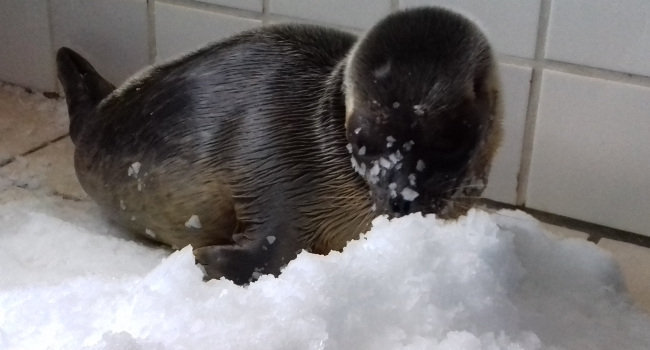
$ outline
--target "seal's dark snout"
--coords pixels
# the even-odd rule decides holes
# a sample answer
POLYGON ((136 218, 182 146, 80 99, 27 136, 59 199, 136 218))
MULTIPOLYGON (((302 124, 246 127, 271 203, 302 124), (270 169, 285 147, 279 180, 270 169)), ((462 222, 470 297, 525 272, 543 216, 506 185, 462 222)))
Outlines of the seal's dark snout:
POLYGON ((399 217, 406 215, 410 213, 411 213, 411 206, 412 202, 404 199, 400 196, 397 197, 390 200, 390 204, 391 212, 392 210, 394 216, 399 217))

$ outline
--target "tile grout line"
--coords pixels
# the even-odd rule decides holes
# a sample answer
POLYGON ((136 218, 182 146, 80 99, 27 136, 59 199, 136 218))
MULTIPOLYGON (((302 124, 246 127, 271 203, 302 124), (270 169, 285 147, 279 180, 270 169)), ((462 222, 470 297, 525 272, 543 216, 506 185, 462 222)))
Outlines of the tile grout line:
POLYGON ((592 67, 574 63, 545 59, 536 59, 526 58, 504 54, 497 53, 497 58, 499 63, 526 67, 552 70, 564 73, 571 74, 596 79, 606 80, 610 82, 635 85, 650 88, 650 76, 640 75, 597 67, 592 67))
POLYGON ((24 157, 34 153, 45 148, 50 145, 64 139, 69 136, 69 133, 66 132, 66 133, 53 139, 46 141, 39 145, 19 155, 22 157, 24 157))
POLYGON ((280 21, 284 23, 298 23, 324 26, 335 29, 348 32, 356 35, 360 35, 366 31, 366 29, 360 28, 349 27, 347 26, 317 21, 317 20, 301 18, 269 13, 267 16, 268 21, 274 20, 279 22, 280 21))
POLYGON ((147 32, 148 42, 148 54, 149 64, 152 65, 155 63, 157 55, 157 49, 155 21, 155 0, 147 0, 147 26, 148 34, 147 32))
POLYGON ((261 20, 264 14, 258 11, 242 9, 209 3, 193 1, 191 0, 156 0, 156 2, 167 4, 180 6, 193 9, 204 10, 228 16, 239 17, 243 19, 252 19, 261 20))
POLYGON ((270 3, 270 0, 263 0, 262 3, 262 25, 265 26, 269 24, 270 3))
POLYGON ((520 210, 532 216, 537 220, 544 223, 569 229, 582 232, 587 234, 587 241, 597 244, 603 239, 608 239, 650 249, 650 236, 644 234, 626 231, 582 220, 547 212, 531 208, 495 201, 488 199, 482 199, 480 202, 488 208, 495 209, 499 209, 520 210))
POLYGON ((0 168, 1 168, 14 162, 16 158, 13 156, 10 157, 5 159, 0 160, 0 168))
MULTIPOLYGON (((549 69, 571 74, 614 82, 650 87, 650 76, 630 73, 604 68, 582 65, 583 64, 545 59, 543 56, 531 58, 520 57, 506 54, 497 54, 500 63, 524 66, 540 70, 549 69)), ((222 5, 209 4, 192 0, 155 0, 162 3, 173 4, 190 8, 206 10, 220 14, 229 15, 246 19, 254 19, 261 20, 263 25, 268 25, 272 20, 281 21, 295 21, 301 23, 311 23, 328 26, 339 29, 358 33, 365 31, 361 28, 346 27, 318 21, 313 19, 307 19, 270 13, 270 0, 262 0, 262 12, 234 8, 222 5)), ((538 44, 540 39, 540 26, 546 25, 543 36, 545 46, 551 0, 541 0, 537 42, 538 44)), ((390 7, 392 12, 399 10, 399 0, 390 0, 390 7)), ((155 25, 155 16, 151 16, 155 25)), ((149 2, 154 2, 154 0, 147 0, 149 2)))
MULTIPOLYGON (((271 20, 285 21, 295 21, 303 23, 314 23, 352 32, 358 34, 364 29, 339 26, 310 19, 305 19, 289 16, 270 14, 270 0, 262 0, 262 12, 234 8, 222 5, 212 4, 191 0, 146 0, 148 15, 148 32, 149 48, 148 57, 150 64, 154 64, 156 56, 155 17, 155 3, 158 2, 177 5, 190 8, 210 11, 215 13, 237 17, 244 19, 254 19, 261 20, 263 25, 268 25, 271 20)), ((650 76, 630 73, 603 68, 587 66, 575 63, 561 61, 549 60, 543 57, 527 58, 504 54, 497 54, 500 63, 504 63, 529 67, 535 70, 551 69, 566 73, 614 82, 637 85, 650 88, 650 76)), ((550 7, 550 0, 541 0, 538 29, 543 23, 545 19, 548 23, 548 12, 543 12, 550 7)), ((51 0, 47 0, 50 32, 50 44, 53 45, 52 14, 52 7, 51 0)), ((399 0, 390 0, 390 7, 393 12, 399 10, 399 0)), ((538 44, 540 38, 538 30, 538 44)), ((546 38, 546 33, 544 33, 544 41, 546 38)))
MULTIPOLYGON (((568 62, 545 59, 545 50, 548 37, 548 33, 552 0, 541 0, 534 58, 525 58, 506 55, 498 56, 501 63, 518 65, 531 68, 530 85, 526 115, 521 161, 517 182, 517 205, 525 205, 533 150, 535 129, 539 111, 543 72, 551 70, 592 78, 605 80, 609 83, 624 83, 650 87, 650 76, 629 73, 568 62)), ((146 0, 147 13, 148 46, 149 61, 154 64, 156 57, 155 2, 174 4, 186 7, 205 10, 226 15, 230 15, 247 19, 260 19, 263 25, 267 25, 270 19, 281 18, 293 19, 288 16, 270 14, 270 0, 262 0, 262 12, 256 11, 236 9, 227 6, 199 3, 192 0, 146 0)), ((52 0, 46 0, 50 50, 50 55, 56 57, 53 26, 54 5, 52 0)), ((43 143, 25 152, 19 156, 27 156, 65 138, 69 134, 65 134, 54 139, 43 143)), ((597 243, 603 238, 615 239, 605 234, 594 232, 589 233, 588 240, 597 243)), ((391 11, 396 11, 399 7, 399 0, 390 0, 391 11)), ((15 161, 15 156, 0 162, 0 167, 7 165, 15 161)), ((295 18, 312 24, 315 20, 295 18)), ((621 238, 620 241, 632 243, 621 238)), ((61 89, 59 84, 56 89, 61 89)))
POLYGON ((650 87, 650 76, 646 76, 601 68, 582 65, 568 62, 551 60, 545 59, 543 63, 544 68, 551 69, 557 71, 581 76, 591 78, 605 80, 612 82, 636 85, 646 87, 650 87))
POLYGON ((533 66, 531 80, 523 139, 522 153, 520 160, 520 166, 517 178, 516 198, 515 204, 524 206, 526 202, 527 193, 532 157, 535 129, 539 107, 542 79, 542 74, 544 67, 538 63, 544 58, 547 32, 549 23, 550 7, 551 0, 542 0, 540 3, 540 14, 538 26, 537 40, 535 50, 535 60, 537 64, 533 66))
POLYGON ((395 12, 399 10, 399 0, 391 0, 391 12, 395 12))
POLYGON ((46 3, 47 18, 48 24, 48 38, 50 46, 50 54, 55 67, 52 71, 54 76, 50 77, 53 81, 55 85, 54 93, 62 93, 61 86, 58 81, 57 76, 57 72, 56 55, 57 51, 54 45, 54 32, 52 7, 52 0, 47 0, 46 3))
POLYGON ((28 156, 53 144, 64 139, 70 135, 67 132, 64 134, 56 137, 50 140, 44 142, 22 153, 17 156, 12 156, 4 160, 0 161, 0 168, 10 164, 14 162, 17 157, 24 157, 28 156))

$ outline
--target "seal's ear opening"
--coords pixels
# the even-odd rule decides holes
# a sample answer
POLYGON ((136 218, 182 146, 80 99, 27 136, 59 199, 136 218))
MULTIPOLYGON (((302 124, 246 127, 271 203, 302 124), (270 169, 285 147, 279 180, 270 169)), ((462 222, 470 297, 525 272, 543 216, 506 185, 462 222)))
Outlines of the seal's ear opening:
POLYGON ((63 47, 58 50, 56 59, 57 63, 58 77, 64 89, 65 94, 72 126, 74 120, 84 116, 91 112, 97 106, 101 100, 113 91, 115 87, 98 74, 91 64, 86 61, 83 57, 74 51, 65 47, 63 47))

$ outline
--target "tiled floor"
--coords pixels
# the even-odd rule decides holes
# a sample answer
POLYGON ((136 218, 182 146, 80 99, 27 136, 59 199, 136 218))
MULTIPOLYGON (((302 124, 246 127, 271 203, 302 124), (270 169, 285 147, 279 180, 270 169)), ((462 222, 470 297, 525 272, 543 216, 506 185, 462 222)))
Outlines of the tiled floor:
MULTIPOLYGON (((77 182, 72 159, 73 146, 67 135, 67 118, 63 100, 49 100, 38 94, 28 94, 21 89, 0 85, 0 204, 23 199, 48 197, 72 207, 92 208, 90 201, 77 182)), ((650 249, 610 239, 601 239, 598 245, 612 254, 619 263, 625 277, 631 296, 641 307, 650 312, 650 249)), ((589 234, 559 226, 543 224, 549 231, 563 238, 587 240, 589 234)))

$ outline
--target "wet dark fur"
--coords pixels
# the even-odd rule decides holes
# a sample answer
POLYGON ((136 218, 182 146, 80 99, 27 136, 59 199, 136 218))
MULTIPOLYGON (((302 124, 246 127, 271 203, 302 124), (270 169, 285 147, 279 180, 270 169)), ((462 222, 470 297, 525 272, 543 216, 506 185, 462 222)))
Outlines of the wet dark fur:
POLYGON ((381 24, 370 30, 356 48, 359 59, 349 61, 346 82, 346 92, 348 96, 347 135, 353 147, 353 156, 357 163, 368 171, 382 158, 386 160, 397 154, 401 164, 381 168, 381 173, 369 182, 378 212, 393 215, 398 215, 416 211, 433 212, 445 217, 455 217, 463 213, 482 192, 486 184, 491 159, 500 139, 500 106, 495 65, 488 42, 478 28, 460 16, 449 12, 442 14, 433 9, 410 11, 407 21, 400 12, 383 20, 381 24), (413 201, 405 200, 398 194, 405 188, 414 189, 419 195, 413 201), (424 169, 417 169, 418 160, 422 162, 424 169), (365 154, 358 154, 361 147, 365 147, 365 154), (387 136, 395 140, 390 143, 386 142, 387 136))
MULTIPOLYGON (((280 25, 253 30, 207 47, 178 60, 152 68, 148 73, 117 90, 100 76, 81 56, 66 48, 60 49, 57 58, 59 77, 65 90, 71 120, 70 135, 76 146, 75 165, 80 182, 88 194, 117 221, 129 229, 175 247, 192 244, 198 261, 203 264, 209 277, 226 277, 241 285, 262 273, 276 273, 303 248, 320 253, 339 249, 366 229, 374 214, 368 184, 351 169, 347 145, 346 130, 346 106, 342 87, 347 56, 356 40, 352 35, 334 30, 305 25, 280 25), (200 219, 200 228, 187 223, 194 214, 200 219), (136 172, 132 165, 140 164, 136 172)), ((448 12, 434 10, 426 20, 448 17, 448 12)), ((430 121, 421 125, 422 133, 432 132, 430 121)), ((469 157, 475 157, 476 141, 469 157)), ((398 78, 390 86, 400 86, 398 78)))

